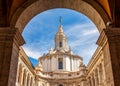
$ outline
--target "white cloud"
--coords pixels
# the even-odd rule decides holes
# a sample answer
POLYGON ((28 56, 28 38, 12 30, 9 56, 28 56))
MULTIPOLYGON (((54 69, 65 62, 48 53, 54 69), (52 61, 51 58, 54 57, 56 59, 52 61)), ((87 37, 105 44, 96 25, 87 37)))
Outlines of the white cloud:
POLYGON ((32 50, 26 47, 23 47, 24 50, 27 55, 28 56, 36 59, 40 58, 38 57, 41 56, 41 53, 37 51, 32 50))
POLYGON ((98 34, 98 30, 97 29, 93 29, 91 30, 87 30, 83 32, 83 35, 86 36, 91 35, 98 34))
POLYGON ((31 42, 33 43, 26 44, 22 46, 26 54, 30 57, 37 59, 45 53, 45 54, 49 52, 47 51, 50 49, 47 49, 51 47, 49 45, 47 41, 48 40, 44 41, 44 39, 42 39, 36 42, 31 42))
MULTIPOLYGON (((84 49, 78 50, 77 50, 80 56, 84 57, 83 58, 84 63, 87 65, 94 53, 97 47, 97 45, 91 44, 91 46, 86 46, 84 49)), ((79 49, 81 47, 77 48, 79 49)))
POLYGON ((68 39, 68 45, 73 46, 71 47, 76 47, 82 45, 80 46, 92 43, 96 44, 95 43, 99 34, 98 30, 97 29, 94 25, 91 25, 91 23, 86 23, 84 24, 80 25, 82 24, 71 25, 64 28, 68 28, 67 32, 66 30, 65 33, 66 35, 67 33, 68 39), (68 38, 72 37, 72 39, 70 39, 68 38))
POLYGON ((96 27, 90 23, 86 23, 84 24, 79 24, 71 25, 64 28, 69 28, 68 29, 68 30, 66 29, 65 34, 67 34, 68 38, 68 45, 70 45, 73 49, 74 52, 81 56, 82 56, 85 63, 87 66, 87 64, 91 58, 96 49, 97 45, 96 44, 97 39, 99 35, 99 33, 96 27), (72 35, 72 39, 69 40, 69 39, 72 35))
POLYGON ((44 50, 44 49, 40 51, 35 50, 37 49, 32 49, 32 47, 23 47, 24 50, 27 55, 27 56, 37 59, 41 56, 49 50, 44 50))
POLYGON ((90 35, 99 34, 99 33, 96 27, 94 27, 96 26, 90 23, 85 23, 83 24, 78 24, 66 26, 65 28, 67 28, 65 33, 70 36, 74 36, 74 37, 78 38, 82 36, 86 36, 90 35))

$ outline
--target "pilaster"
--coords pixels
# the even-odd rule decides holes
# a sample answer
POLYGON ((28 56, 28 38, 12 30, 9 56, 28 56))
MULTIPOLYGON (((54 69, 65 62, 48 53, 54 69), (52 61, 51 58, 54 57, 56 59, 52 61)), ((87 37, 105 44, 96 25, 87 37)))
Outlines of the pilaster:
POLYGON ((21 78, 20 82, 21 80, 20 85, 24 84, 23 83, 23 79, 24 77, 23 76, 24 72, 24 68, 22 68, 21 77, 21 78))
POLYGON ((120 28, 106 28, 108 29, 103 29, 102 33, 101 33, 99 38, 97 42, 98 45, 102 47, 104 59, 104 64, 106 79, 107 85, 112 86, 110 85, 115 86, 120 86, 120 77, 119 79, 120 73, 120 28))
POLYGON ((95 85, 96 86, 98 86, 98 77, 97 70, 95 70, 94 73, 95 85))
MULTIPOLYGON (((18 62, 17 72, 16 81, 16 86, 19 86, 19 81, 20 83, 19 77, 20 65, 18 62)), ((20 78, 21 78, 21 77, 20 76, 20 78)))
POLYGON ((24 44, 24 40, 21 35, 19 31, 18 32, 17 28, 11 27, 3 27, 1 28, 0 29, 0 86, 15 86, 17 71, 18 60, 19 46, 23 45, 24 44))
POLYGON ((101 82, 100 71, 99 73, 100 70, 98 66, 97 70, 98 74, 98 82, 99 86, 100 86, 101 82))
POLYGON ((28 78, 28 72, 26 70, 26 74, 24 86, 27 86, 28 78))

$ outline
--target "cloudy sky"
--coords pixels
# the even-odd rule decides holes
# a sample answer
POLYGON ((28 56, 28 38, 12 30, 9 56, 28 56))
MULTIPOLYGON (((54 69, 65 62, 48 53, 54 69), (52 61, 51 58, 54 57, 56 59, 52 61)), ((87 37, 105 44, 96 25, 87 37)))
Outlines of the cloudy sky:
MULTIPOLYGON (((48 52, 51 46, 54 50, 54 38, 60 24, 59 21, 60 16, 62 16, 62 24, 65 35, 66 33, 67 39, 67 45, 68 47, 71 46, 74 53, 80 55, 82 58, 83 56, 84 63, 87 65, 90 59, 95 51, 97 47, 96 42, 98 38, 99 34, 99 33, 96 27, 89 18, 82 14, 76 11, 71 10, 67 9, 51 9, 53 10, 48 10, 41 13, 37 15, 29 21, 24 30, 22 34, 26 42, 27 43, 23 45, 23 48, 28 56, 33 58, 37 59, 45 53, 49 53, 48 52)), ((33 63, 35 63, 34 61, 33 63)))

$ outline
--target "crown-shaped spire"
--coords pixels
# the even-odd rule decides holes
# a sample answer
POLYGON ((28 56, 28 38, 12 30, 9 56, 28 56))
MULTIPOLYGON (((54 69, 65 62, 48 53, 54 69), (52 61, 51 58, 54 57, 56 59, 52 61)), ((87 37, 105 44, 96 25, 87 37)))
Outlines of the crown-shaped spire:
POLYGON ((62 18, 61 16, 59 20, 60 24, 60 25, 56 34, 55 39, 55 50, 66 50, 66 37, 62 28, 62 18))

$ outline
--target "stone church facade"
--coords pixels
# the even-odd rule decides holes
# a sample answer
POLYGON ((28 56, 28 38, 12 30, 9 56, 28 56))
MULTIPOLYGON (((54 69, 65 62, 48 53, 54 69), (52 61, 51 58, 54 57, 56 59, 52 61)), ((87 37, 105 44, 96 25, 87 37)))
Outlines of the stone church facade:
MULTIPOLYGON (((110 86, 105 82, 107 82, 106 79, 104 64, 104 60, 101 46, 97 48, 92 58, 87 66, 84 65, 82 57, 74 54, 72 51, 71 47, 67 48, 67 39, 62 28, 62 25, 60 25, 54 39, 55 44, 55 48, 53 50, 52 47, 49 51, 49 53, 45 54, 39 58, 39 61, 36 67, 34 68, 30 62, 27 56, 22 48, 20 47, 19 59, 18 64, 17 77, 16 82, 16 86, 110 86)), ((99 39, 97 42, 99 43, 99 39)))

